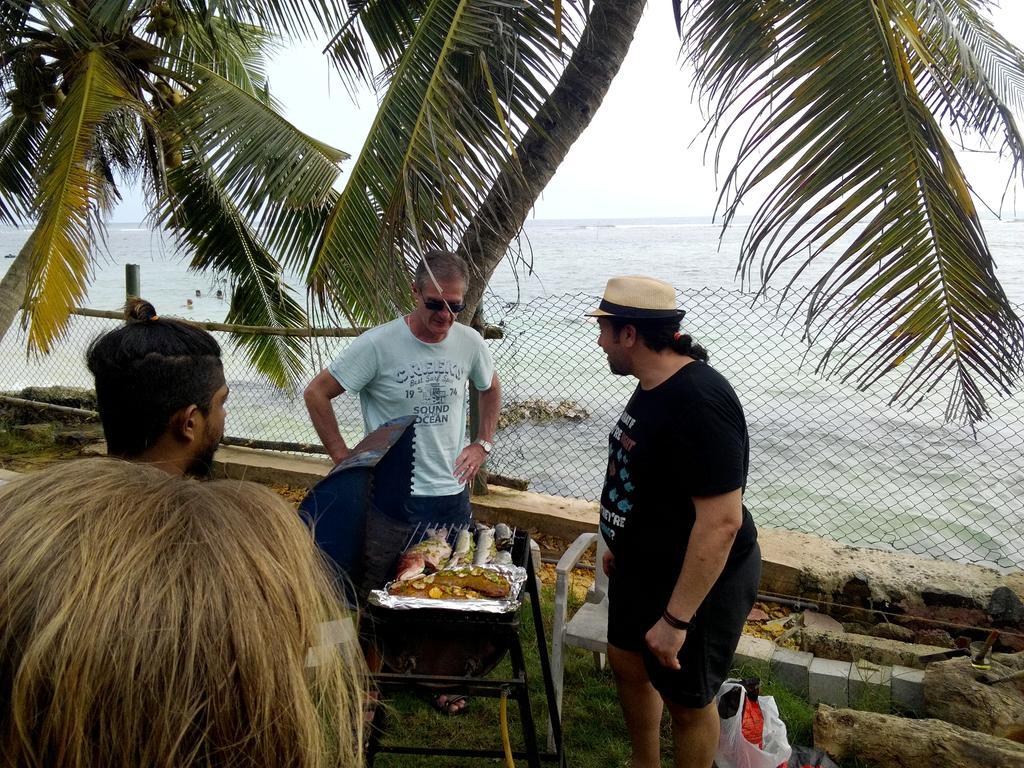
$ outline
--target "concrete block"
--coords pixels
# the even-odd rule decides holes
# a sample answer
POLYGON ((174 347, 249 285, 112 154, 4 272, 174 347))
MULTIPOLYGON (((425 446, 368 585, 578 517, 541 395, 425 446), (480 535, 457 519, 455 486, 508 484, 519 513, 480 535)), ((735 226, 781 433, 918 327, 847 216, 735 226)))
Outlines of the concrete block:
POLYGON ((213 464, 213 475, 217 478, 239 479, 273 485, 286 485, 297 488, 310 488, 326 476, 333 466, 331 460, 321 457, 298 457, 254 449, 232 446, 221 446, 217 451, 213 464))
POLYGON ((852 666, 851 662, 844 662, 818 658, 814 658, 809 666, 808 699, 813 706, 822 703, 839 708, 846 708, 849 704, 849 679, 852 666))
POLYGON ((780 683, 789 690, 801 697, 807 697, 809 693, 809 670, 814 657, 811 653, 782 648, 778 648, 773 657, 771 663, 772 678, 780 683))
POLYGON ((890 712, 892 667, 874 664, 870 662, 860 661, 852 665, 850 674, 848 691, 850 706, 855 709, 880 712, 886 714, 890 712))
POLYGON ((923 655, 940 652, 947 649, 937 646, 916 644, 846 632, 833 632, 804 628, 800 634, 800 645, 801 649, 820 657, 850 661, 866 660, 875 664, 890 666, 898 665, 918 668, 924 665, 918 658, 923 655))
POLYGON ((891 696, 892 704, 900 709, 921 717, 925 716, 925 710, 923 686, 925 671, 901 666, 894 666, 892 670, 891 687, 891 696))
POLYGON ((599 503, 511 489, 489 484, 487 494, 471 497, 471 504, 474 519, 486 523, 504 522, 514 527, 540 531, 546 534, 574 541, 581 533, 597 531, 599 519, 599 503))
POLYGON ((741 637, 734 656, 733 666, 746 665, 768 665, 777 649, 773 641, 744 634, 741 637))

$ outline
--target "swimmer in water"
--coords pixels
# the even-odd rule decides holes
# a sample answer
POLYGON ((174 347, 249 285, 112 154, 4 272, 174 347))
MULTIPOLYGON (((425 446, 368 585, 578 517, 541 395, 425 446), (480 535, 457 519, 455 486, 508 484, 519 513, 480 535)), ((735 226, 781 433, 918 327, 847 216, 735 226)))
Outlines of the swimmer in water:
POLYGON ((195 297, 201 297, 201 290, 197 289, 195 291, 195 297))
POLYGON ((186 300, 186 307, 191 310, 192 308, 193 310, 193 301, 191 298, 186 300))

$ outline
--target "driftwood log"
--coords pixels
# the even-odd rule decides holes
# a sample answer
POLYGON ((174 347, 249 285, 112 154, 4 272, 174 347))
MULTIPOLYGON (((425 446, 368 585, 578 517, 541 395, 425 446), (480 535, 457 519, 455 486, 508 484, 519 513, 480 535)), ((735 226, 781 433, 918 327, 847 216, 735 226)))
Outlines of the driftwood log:
POLYGON ((1002 736, 1011 730, 1024 724, 1024 680, 1012 679, 993 684, 985 684, 986 679, 1007 677, 1024 670, 1024 653, 993 655, 990 670, 986 673, 973 670, 969 659, 964 658, 929 664, 925 672, 923 690, 926 716, 943 720, 976 731, 1002 736))
POLYGON ((1024 768, 1024 745, 1010 740, 972 731, 935 719, 914 720, 890 715, 844 709, 835 709, 820 704, 814 718, 814 745, 839 761, 855 758, 871 764, 893 768, 1024 768))

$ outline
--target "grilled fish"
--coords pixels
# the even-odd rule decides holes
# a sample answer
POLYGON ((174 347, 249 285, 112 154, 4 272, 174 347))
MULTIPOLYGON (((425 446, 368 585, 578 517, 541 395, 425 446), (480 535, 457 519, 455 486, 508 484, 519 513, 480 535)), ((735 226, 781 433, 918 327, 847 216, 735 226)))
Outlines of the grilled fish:
POLYGON ((473 540, 468 528, 462 530, 458 533, 452 555, 446 567, 453 568, 463 564, 468 563, 471 557, 471 551, 473 540))
POLYGON ((495 534, 494 529, 487 527, 482 527, 478 534, 476 544, 476 550, 473 559, 473 564, 478 566, 483 565, 491 561, 494 556, 496 551, 495 542, 495 534))
POLYGON ((396 575, 397 580, 406 580, 442 569, 447 562, 451 554, 451 549, 446 540, 447 532, 444 528, 440 530, 429 530, 427 538, 407 549, 399 558, 396 575))
POLYGON ((393 583, 389 588, 389 593, 397 596, 461 599, 491 598, 496 599, 506 598, 510 594, 511 584, 507 578, 493 570, 474 566, 468 566, 393 583))
POLYGON ((494 528, 496 548, 499 551, 511 550, 513 545, 513 531, 506 523, 497 523, 494 528))

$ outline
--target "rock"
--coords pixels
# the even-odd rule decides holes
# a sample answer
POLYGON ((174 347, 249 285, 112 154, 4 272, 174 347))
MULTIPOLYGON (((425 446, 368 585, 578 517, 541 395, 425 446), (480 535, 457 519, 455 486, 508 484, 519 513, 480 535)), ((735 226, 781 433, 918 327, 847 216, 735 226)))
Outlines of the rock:
POLYGON ((872 627, 866 624, 855 622, 845 622, 843 625, 844 630, 848 633, 867 635, 871 634, 872 627))
POLYGON ((838 621, 827 615, 815 611, 807 610, 802 615, 802 624, 806 628, 835 632, 844 632, 843 625, 838 621))
POLYGON ((62 429, 57 432, 56 437, 56 441, 58 444, 76 447, 87 445, 104 440, 104 434, 100 425, 91 425, 76 429, 62 429))
POLYGON ((968 608, 956 606, 926 606, 903 604, 904 613, 899 622, 916 630, 926 630, 947 625, 954 625, 960 627, 987 627, 991 624, 985 611, 980 608, 968 608))
POLYGON ((923 655, 941 652, 945 648, 906 643, 893 640, 843 632, 838 633, 804 628, 800 634, 800 649, 827 659, 856 662, 864 660, 880 665, 901 666, 920 669, 925 665, 918 658, 923 655))
POLYGON ((759 608, 755 607, 751 609, 746 620, 750 622, 761 622, 766 621, 770 618, 767 613, 759 608))
POLYGON ((872 627, 867 634, 873 637, 895 640, 908 643, 913 642, 915 638, 913 630, 910 628, 887 622, 872 627))
MULTIPOLYGON (((959 658, 946 661, 929 664, 925 672, 923 688, 926 715, 986 734, 1003 734, 1014 725, 1024 722, 1024 694, 1019 683, 1010 682, 987 685, 979 680, 981 673, 974 669, 968 658, 959 658)), ((999 677, 1024 669, 1024 654, 994 654, 988 675, 999 677)))
POLYGON ((933 646, 945 649, 950 649, 955 647, 953 639, 949 633, 942 629, 930 628, 919 630, 914 633, 914 642, 918 644, 933 646))
POLYGON ((56 431, 54 423, 33 423, 31 424, 23 424, 14 426, 12 431, 24 439, 34 443, 46 445, 53 444, 56 431))
POLYGON ((569 400, 563 400, 556 404, 539 398, 522 401, 513 400, 505 403, 502 407, 498 422, 498 430, 503 429, 525 421, 535 423, 543 423, 552 421, 556 419, 564 419, 572 421, 582 421, 589 418, 589 412, 575 401, 569 400))
POLYGON ((1024 625, 1024 604, 1018 596, 1009 587, 1001 586, 993 590, 986 612, 994 625, 998 627, 1014 627, 1024 625))
POLYGON ((838 761, 855 760, 887 768, 1019 768, 1024 765, 1024 746, 1010 740, 972 731, 938 720, 928 719, 918 720, 877 713, 832 708, 819 704, 814 717, 814 744, 838 761))
POLYGON ((31 400, 69 407, 80 408, 90 410, 97 410, 97 403, 95 393, 92 389, 74 387, 55 386, 51 387, 26 387, 17 395, 23 399, 31 400))
MULTIPOLYGON (((898 605, 925 607, 925 593, 933 607, 944 606, 963 607, 965 603, 984 612, 996 587, 1006 586, 1024 598, 1024 572, 1009 575, 981 566, 937 560, 925 557, 846 546, 806 534, 759 527, 759 538, 763 559, 761 590, 777 594, 798 595, 811 602, 838 602, 876 610, 889 610, 898 605)), ((860 621, 856 616, 848 619, 860 621)))
POLYGON ((1014 653, 1024 652, 1024 635, 1018 634, 1001 634, 995 647, 999 650, 1014 653))

